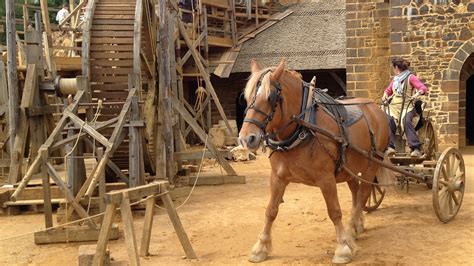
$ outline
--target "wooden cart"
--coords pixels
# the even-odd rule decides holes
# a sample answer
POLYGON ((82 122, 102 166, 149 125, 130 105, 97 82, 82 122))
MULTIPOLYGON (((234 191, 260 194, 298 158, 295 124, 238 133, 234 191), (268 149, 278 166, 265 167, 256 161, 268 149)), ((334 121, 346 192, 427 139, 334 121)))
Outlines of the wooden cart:
MULTIPOLYGON (((432 201, 434 210, 439 220, 446 223, 452 220, 456 215, 460 209, 463 198, 465 186, 465 165, 462 155, 458 149, 452 147, 445 150, 440 156, 437 149, 437 140, 429 116, 423 120, 423 127, 418 130, 418 135, 423 145, 423 155, 420 157, 411 157, 408 148, 398 132, 396 147, 397 153, 392 157, 390 157, 391 162, 399 169, 411 174, 408 174, 392 169, 399 173, 398 178, 399 184, 402 190, 405 186, 407 190, 410 183, 422 183, 432 190, 432 201)), ((380 205, 384 198, 386 190, 381 186, 373 185, 372 191, 364 209, 367 212, 371 212, 377 209, 380 205)))

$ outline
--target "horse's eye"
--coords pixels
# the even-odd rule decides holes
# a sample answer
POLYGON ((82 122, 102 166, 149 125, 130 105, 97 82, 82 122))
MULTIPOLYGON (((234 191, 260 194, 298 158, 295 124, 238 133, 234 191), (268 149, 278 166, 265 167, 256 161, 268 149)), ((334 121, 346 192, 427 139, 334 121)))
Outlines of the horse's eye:
POLYGON ((247 106, 247 102, 245 98, 243 91, 239 96, 238 99, 238 103, 241 107, 245 107, 247 106))

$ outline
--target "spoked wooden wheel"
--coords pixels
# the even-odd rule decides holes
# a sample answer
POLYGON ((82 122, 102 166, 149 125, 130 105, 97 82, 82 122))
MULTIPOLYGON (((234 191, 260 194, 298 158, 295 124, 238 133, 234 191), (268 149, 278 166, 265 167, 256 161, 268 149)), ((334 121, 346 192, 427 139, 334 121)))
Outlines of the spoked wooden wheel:
POLYGON ((421 128, 419 133, 420 139, 423 143, 423 151, 425 155, 425 159, 428 160, 435 160, 435 154, 437 151, 437 145, 436 138, 432 123, 431 123, 429 119, 425 120, 425 125, 421 128))
POLYGON ((457 148, 449 148, 443 152, 439 159, 434 173, 432 190, 433 194, 433 206, 436 214, 441 221, 446 223, 452 220, 458 212, 461 206, 463 198, 465 185, 465 167, 463 157, 457 148))
MULTIPOLYGON (((371 190, 371 192, 364 208, 364 212, 365 211, 369 213, 376 210, 379 207, 383 200, 385 195, 386 189, 383 187, 376 185, 372 185, 371 190)), ((378 183, 377 176, 373 182, 378 183)))

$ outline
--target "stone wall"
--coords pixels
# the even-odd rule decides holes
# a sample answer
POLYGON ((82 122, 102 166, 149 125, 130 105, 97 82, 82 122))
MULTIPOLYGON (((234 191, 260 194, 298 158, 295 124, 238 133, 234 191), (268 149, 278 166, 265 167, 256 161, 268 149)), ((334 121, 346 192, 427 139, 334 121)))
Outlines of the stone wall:
POLYGON ((388 64, 389 64, 389 4, 381 0, 346 0, 346 33, 347 41, 346 60, 347 82, 347 89, 348 95, 359 97, 366 97, 376 99, 381 97, 383 90, 386 86, 390 76, 388 64))
POLYGON ((390 79, 390 57, 400 56, 411 61, 411 68, 430 89, 429 99, 432 109, 431 114, 434 122, 440 150, 448 146, 463 146, 465 142, 465 80, 474 73, 468 58, 474 51, 474 1, 467 0, 390 0, 390 4, 374 0, 347 0, 347 67, 348 91, 355 96, 367 96, 374 99, 380 98, 382 88, 388 84, 390 79), (385 29, 385 13, 388 8, 389 14, 389 25, 385 29), (390 32, 388 37, 385 32, 390 32))
POLYGON ((440 150, 448 146, 464 145, 465 139, 465 130, 464 125, 465 109, 461 110, 460 99, 466 95, 460 95, 460 71, 468 56, 473 52, 471 43, 473 39, 474 29, 474 5, 473 1, 421 0, 396 0, 391 2, 390 51, 391 56, 401 56, 411 61, 411 68, 430 89, 429 99, 433 109, 435 128, 439 140, 440 150))

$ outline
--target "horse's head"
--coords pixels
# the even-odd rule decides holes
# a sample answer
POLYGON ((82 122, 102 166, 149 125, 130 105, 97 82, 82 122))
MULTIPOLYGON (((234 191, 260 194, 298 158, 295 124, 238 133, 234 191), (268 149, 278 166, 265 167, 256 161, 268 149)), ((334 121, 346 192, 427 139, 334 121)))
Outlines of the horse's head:
MULTIPOLYGON (((289 78, 283 82, 282 77, 285 72, 285 61, 282 59, 277 67, 267 68, 262 70, 259 66, 256 61, 252 60, 251 67, 251 75, 244 90, 245 98, 248 104, 246 111, 246 115, 239 136, 239 141, 243 146, 255 151, 259 146, 262 140, 263 135, 270 132, 275 127, 277 123, 281 123, 284 119, 282 103, 283 95, 287 92, 283 88, 292 82, 289 78)), ((298 82, 302 82, 298 77, 298 82)))

